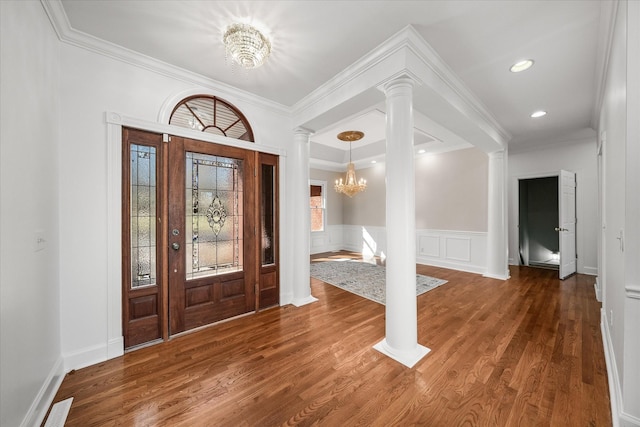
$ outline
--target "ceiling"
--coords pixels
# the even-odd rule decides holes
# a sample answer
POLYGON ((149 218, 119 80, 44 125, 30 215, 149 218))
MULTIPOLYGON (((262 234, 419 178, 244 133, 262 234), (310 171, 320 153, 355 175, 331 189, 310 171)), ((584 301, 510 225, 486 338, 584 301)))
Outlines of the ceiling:
MULTIPOLYGON (((607 14, 610 1, 532 1, 520 0, 498 1, 364 1, 83 1, 61 0, 71 28, 290 107, 408 25, 412 25, 484 107, 511 137, 508 148, 512 151, 529 149, 536 146, 573 141, 592 135, 602 75, 609 21, 607 14), (272 41, 272 55, 262 67, 246 72, 233 67, 226 61, 221 36, 228 25, 236 21, 249 22, 266 31, 272 41), (536 62, 530 70, 516 74, 509 71, 510 65, 523 58, 531 58, 536 62), (549 112, 544 118, 532 119, 529 114, 540 109, 549 112)), ((336 140, 335 135, 346 128, 365 131, 365 139, 353 146, 361 158, 374 158, 380 154, 375 148, 384 145, 383 108, 375 106, 320 129, 311 140, 339 158, 349 146, 336 140)), ((442 149, 447 144, 453 148, 465 145, 415 129, 416 148, 442 149)))

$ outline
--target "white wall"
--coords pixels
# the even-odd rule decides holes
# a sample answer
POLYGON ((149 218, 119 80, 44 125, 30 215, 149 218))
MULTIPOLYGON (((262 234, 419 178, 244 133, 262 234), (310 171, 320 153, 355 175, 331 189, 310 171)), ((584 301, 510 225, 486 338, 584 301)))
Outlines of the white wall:
POLYGON ((416 228, 421 229, 454 230, 482 232, 487 232, 488 222, 488 155, 476 147, 464 149, 435 154, 426 154, 417 156, 415 161, 416 185, 416 228))
POLYGON ((601 245, 603 265, 603 273, 600 277, 603 295, 602 329, 614 420, 614 425, 631 426, 640 426, 640 324, 640 269, 638 265, 640 257, 640 227, 637 222, 640 217, 640 172, 640 127, 639 123, 640 111, 640 4, 636 2, 619 2, 617 10, 598 130, 603 140, 604 171, 602 217, 603 235, 601 245))
MULTIPOLYGON (((345 195, 341 195, 343 212, 343 224, 348 225, 385 227, 385 200, 386 194, 385 167, 384 163, 378 163, 366 168, 356 170, 356 177, 359 179, 364 178, 367 182, 367 187, 365 191, 357 194, 350 198, 345 195)), ((342 176, 343 178, 346 174, 346 167, 342 176)))
MULTIPOLYGON (((61 105, 60 126, 61 130, 60 165, 60 254, 62 350, 68 370, 99 362, 113 356, 112 349, 122 348, 122 337, 119 301, 120 290, 119 259, 108 252, 110 247, 119 246, 119 210, 109 198, 109 192, 116 192, 115 203, 119 201, 120 164, 110 165, 108 154, 115 150, 109 144, 105 111, 155 123, 167 100, 180 98, 179 94, 206 93, 220 96, 238 107, 250 122, 258 145, 267 145, 288 149, 293 140, 292 127, 288 114, 273 111, 246 95, 239 95, 227 88, 218 88, 213 81, 206 87, 179 77, 172 71, 158 72, 64 43, 61 47, 61 105), (108 224, 115 222, 117 226, 110 230, 108 224)), ((293 239, 287 227, 281 226, 281 291, 290 294, 290 256, 287 252, 293 239)), ((286 224, 291 214, 285 210, 287 193, 281 187, 281 224, 286 224)), ((285 187, 290 166, 284 158, 281 163, 281 183, 285 187)))
POLYGON ((63 375, 60 345, 60 323, 58 251, 59 244, 58 223, 59 215, 58 152, 59 148, 58 127, 59 102, 58 97, 59 50, 58 41, 39 2, 2 1, 0 5, 0 50, 2 54, 0 73, 0 121, 0 210, 0 251, 0 426, 39 425, 63 375), (46 241, 39 247, 35 247, 38 236, 46 241))
POLYGON ((335 180, 345 175, 337 172, 311 168, 309 172, 310 180, 321 181, 326 183, 325 189, 326 193, 326 225, 329 226, 341 225, 343 222, 343 201, 346 196, 337 193, 334 188, 335 180))
POLYGON ((521 153, 509 153, 508 161, 509 179, 509 263, 516 266, 518 262, 518 179, 557 175, 561 169, 567 170, 576 173, 577 186, 576 193, 576 214, 577 218, 576 233, 576 250, 578 255, 577 270, 580 273, 596 275, 598 270, 597 261, 597 236, 598 230, 597 205, 597 169, 596 140, 594 135, 593 139, 588 139, 577 143, 573 143, 521 153))
POLYGON ((311 182, 325 182, 325 227, 323 231, 315 231, 311 232, 310 241, 310 254, 314 254, 328 252, 343 249, 343 198, 346 197, 336 192, 333 187, 335 182, 342 175, 338 172, 311 168, 309 172, 311 182))
MULTIPOLYGON (((416 254, 418 263, 437 266, 482 274, 486 272, 488 161, 487 155, 479 149, 470 148, 461 150, 417 156, 415 162, 416 196, 416 254)), ((343 214, 343 224, 331 226, 322 237, 312 233, 311 253, 342 249, 378 255, 386 254, 385 201, 386 191, 384 162, 357 171, 356 176, 367 180, 367 190, 350 198, 341 195, 343 214)))
MULTIPOLYGON (((446 152, 417 155, 415 159, 416 215, 416 228, 421 229, 487 232, 488 156, 478 148, 465 148, 465 149, 446 152)), ((386 195, 385 164, 379 163, 369 167, 357 170, 356 176, 367 180, 367 190, 350 198, 343 196, 343 212, 344 224, 385 227, 385 199, 386 195)))

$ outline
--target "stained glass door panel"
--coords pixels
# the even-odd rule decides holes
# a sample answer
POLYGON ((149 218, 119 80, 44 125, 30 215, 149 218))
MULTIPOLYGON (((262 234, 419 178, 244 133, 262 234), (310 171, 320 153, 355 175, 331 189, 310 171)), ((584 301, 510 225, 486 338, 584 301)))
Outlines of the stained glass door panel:
POLYGON ((122 259, 123 263, 123 332, 126 349, 161 338, 164 321, 162 283, 162 268, 160 244, 162 237, 158 230, 160 208, 163 202, 161 189, 163 184, 162 155, 162 135, 124 128, 123 133, 123 165, 122 169, 123 191, 122 227, 123 231, 122 259))
POLYGON ((186 280, 189 280, 243 270, 242 257, 243 218, 242 211, 243 196, 242 185, 243 160, 221 157, 197 153, 186 152, 186 185, 185 246, 186 280))
POLYGON ((258 182, 260 198, 259 202, 260 208, 260 223, 261 237, 259 291, 259 307, 263 308, 279 304, 279 273, 278 252, 279 248, 278 233, 278 171, 278 156, 262 153, 259 156, 259 164, 260 178, 258 182))
POLYGON ((244 150, 175 137, 170 144, 169 215, 169 245, 170 333, 173 334, 253 310, 255 306, 255 268, 251 267, 256 262, 250 245, 255 244, 244 237, 255 232, 255 220, 253 215, 243 215, 255 201, 253 194, 253 183, 254 154, 244 150))

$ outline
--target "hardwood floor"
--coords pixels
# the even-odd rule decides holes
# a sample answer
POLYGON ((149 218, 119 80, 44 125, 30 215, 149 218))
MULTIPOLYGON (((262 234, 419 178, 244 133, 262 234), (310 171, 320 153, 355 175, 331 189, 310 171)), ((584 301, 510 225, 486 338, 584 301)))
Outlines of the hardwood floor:
POLYGON ((511 266, 512 279, 506 281, 484 278, 478 275, 418 265, 418 273, 445 279, 450 282, 418 297, 418 341, 432 351, 411 370, 371 348, 384 337, 384 307, 312 278, 312 293, 319 301, 302 307, 284 306, 226 322, 68 374, 54 401, 75 397, 66 426, 266 426, 289 425, 359 426, 611 426, 609 395, 599 322, 600 306, 595 299, 592 276, 577 275, 560 282, 555 271, 511 266))

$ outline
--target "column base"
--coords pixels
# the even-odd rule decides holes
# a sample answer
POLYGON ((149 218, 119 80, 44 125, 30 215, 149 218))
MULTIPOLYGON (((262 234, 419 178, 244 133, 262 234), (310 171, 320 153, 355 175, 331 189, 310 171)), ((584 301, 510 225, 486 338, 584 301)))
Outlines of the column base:
POLYGON ((506 280, 510 279, 510 274, 504 275, 486 273, 482 275, 484 276, 483 277, 491 278, 501 280, 506 280))
POLYGON ((387 356, 408 367, 411 368, 432 350, 419 344, 417 344, 415 351, 410 352, 406 352, 395 350, 388 345, 385 338, 381 341, 373 346, 373 348, 387 356))
POLYGON ((317 301, 319 300, 311 295, 307 297, 303 298, 293 299, 292 304, 297 307, 300 307, 317 301))

